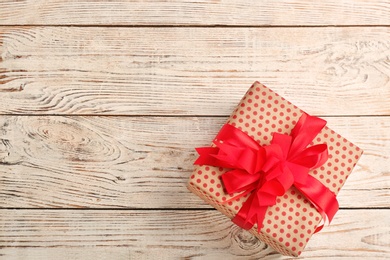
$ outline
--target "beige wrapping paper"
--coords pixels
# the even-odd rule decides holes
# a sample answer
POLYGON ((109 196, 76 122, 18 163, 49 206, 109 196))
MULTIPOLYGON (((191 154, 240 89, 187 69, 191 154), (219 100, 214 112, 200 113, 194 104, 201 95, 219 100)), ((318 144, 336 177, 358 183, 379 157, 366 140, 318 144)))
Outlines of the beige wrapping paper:
MULTIPOLYGON (((314 207, 296 188, 292 187, 282 196, 278 197, 276 205, 268 208, 261 232, 258 234, 256 225, 249 231, 254 235, 284 255, 297 256, 302 252, 321 220, 321 216, 314 207)), ((289 134, 302 114, 303 111, 260 83, 255 82, 242 99, 226 123, 230 124, 242 130, 262 145, 267 145, 271 142, 273 132, 289 134)), ((321 182, 337 195, 362 154, 362 150, 326 126, 316 137, 311 144, 327 143, 329 154, 327 162, 321 167, 311 171, 310 174, 321 182)), ((226 203, 222 203, 232 197, 224 192, 224 188, 219 176, 230 169, 203 165, 205 166, 196 166, 194 171, 190 178, 188 185, 189 190, 193 192, 208 203, 230 218, 234 217, 241 207, 248 195, 226 203)))

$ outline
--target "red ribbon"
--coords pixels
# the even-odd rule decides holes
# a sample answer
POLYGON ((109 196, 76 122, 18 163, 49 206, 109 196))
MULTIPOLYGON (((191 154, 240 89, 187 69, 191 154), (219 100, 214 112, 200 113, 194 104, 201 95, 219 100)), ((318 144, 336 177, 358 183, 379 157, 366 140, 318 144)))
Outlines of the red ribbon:
MULTIPOLYGON (((224 203, 235 199, 250 194, 232 221, 244 229, 250 229, 257 223, 259 233, 268 207, 276 204, 276 198, 284 194, 293 185, 313 204, 325 220, 331 221, 338 209, 338 203, 334 193, 309 174, 310 170, 317 168, 324 164, 328 158, 327 144, 308 146, 326 124, 325 120, 303 113, 290 135, 274 133, 270 145, 262 146, 248 135, 232 125, 225 124, 213 142, 216 147, 207 147, 195 148, 200 155, 194 164, 222 167, 232 169, 221 175, 221 179, 228 194, 240 193, 224 203)), ((323 226, 319 226, 316 230, 317 233, 323 226)))

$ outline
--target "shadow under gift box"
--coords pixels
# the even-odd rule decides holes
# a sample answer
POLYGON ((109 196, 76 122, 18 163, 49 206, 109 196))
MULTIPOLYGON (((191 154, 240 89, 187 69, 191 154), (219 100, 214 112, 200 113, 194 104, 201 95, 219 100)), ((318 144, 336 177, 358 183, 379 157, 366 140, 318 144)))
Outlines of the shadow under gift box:
MULTIPOLYGON (((277 198, 275 205, 268 207, 260 233, 258 233, 256 225, 248 231, 283 255, 296 256, 300 255, 322 219, 321 215, 311 203, 293 185, 284 195, 277 198)), ((250 136, 262 146, 270 144, 273 132, 289 135, 299 119, 304 112, 288 101, 259 82, 255 82, 246 93, 226 123, 235 126, 250 136)), ((362 150, 329 128, 326 125, 314 139, 311 145, 327 143, 329 156, 324 165, 309 172, 315 178, 337 195, 362 154, 362 150)), ((196 166, 188 183, 188 189, 197 195, 209 204, 230 218, 234 218, 249 195, 228 201, 237 194, 232 195, 227 194, 219 176, 232 169, 203 165, 196 166)))

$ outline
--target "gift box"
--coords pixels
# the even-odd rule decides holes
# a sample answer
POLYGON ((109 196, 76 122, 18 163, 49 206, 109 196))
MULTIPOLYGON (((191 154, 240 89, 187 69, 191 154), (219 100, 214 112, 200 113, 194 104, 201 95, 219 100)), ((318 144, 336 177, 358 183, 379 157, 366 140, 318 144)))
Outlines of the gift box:
POLYGON ((312 235, 321 229, 324 220, 331 220, 338 208, 336 197, 361 155, 362 150, 326 126, 326 121, 310 116, 288 101, 259 82, 255 82, 246 93, 210 146, 197 149, 200 156, 196 162, 197 165, 188 182, 188 189, 254 235, 283 255, 298 256, 303 250, 312 235))

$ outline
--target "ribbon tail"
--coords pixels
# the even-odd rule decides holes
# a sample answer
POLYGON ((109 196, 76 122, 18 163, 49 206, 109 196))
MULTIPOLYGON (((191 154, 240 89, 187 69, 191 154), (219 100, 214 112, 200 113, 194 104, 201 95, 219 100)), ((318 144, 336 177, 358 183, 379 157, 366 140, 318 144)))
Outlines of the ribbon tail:
POLYGON ((329 224, 338 210, 339 206, 338 202, 334 193, 327 188, 319 181, 310 175, 308 175, 306 183, 295 183, 295 187, 302 192, 302 193, 316 208, 322 215, 324 220, 329 220, 329 224))
POLYGON ((247 230, 251 229, 254 225, 256 222, 258 226, 258 231, 260 231, 268 206, 260 206, 260 204, 256 192, 253 192, 243 204, 243 205, 239 211, 236 215, 232 220, 232 222, 244 229, 247 230))

